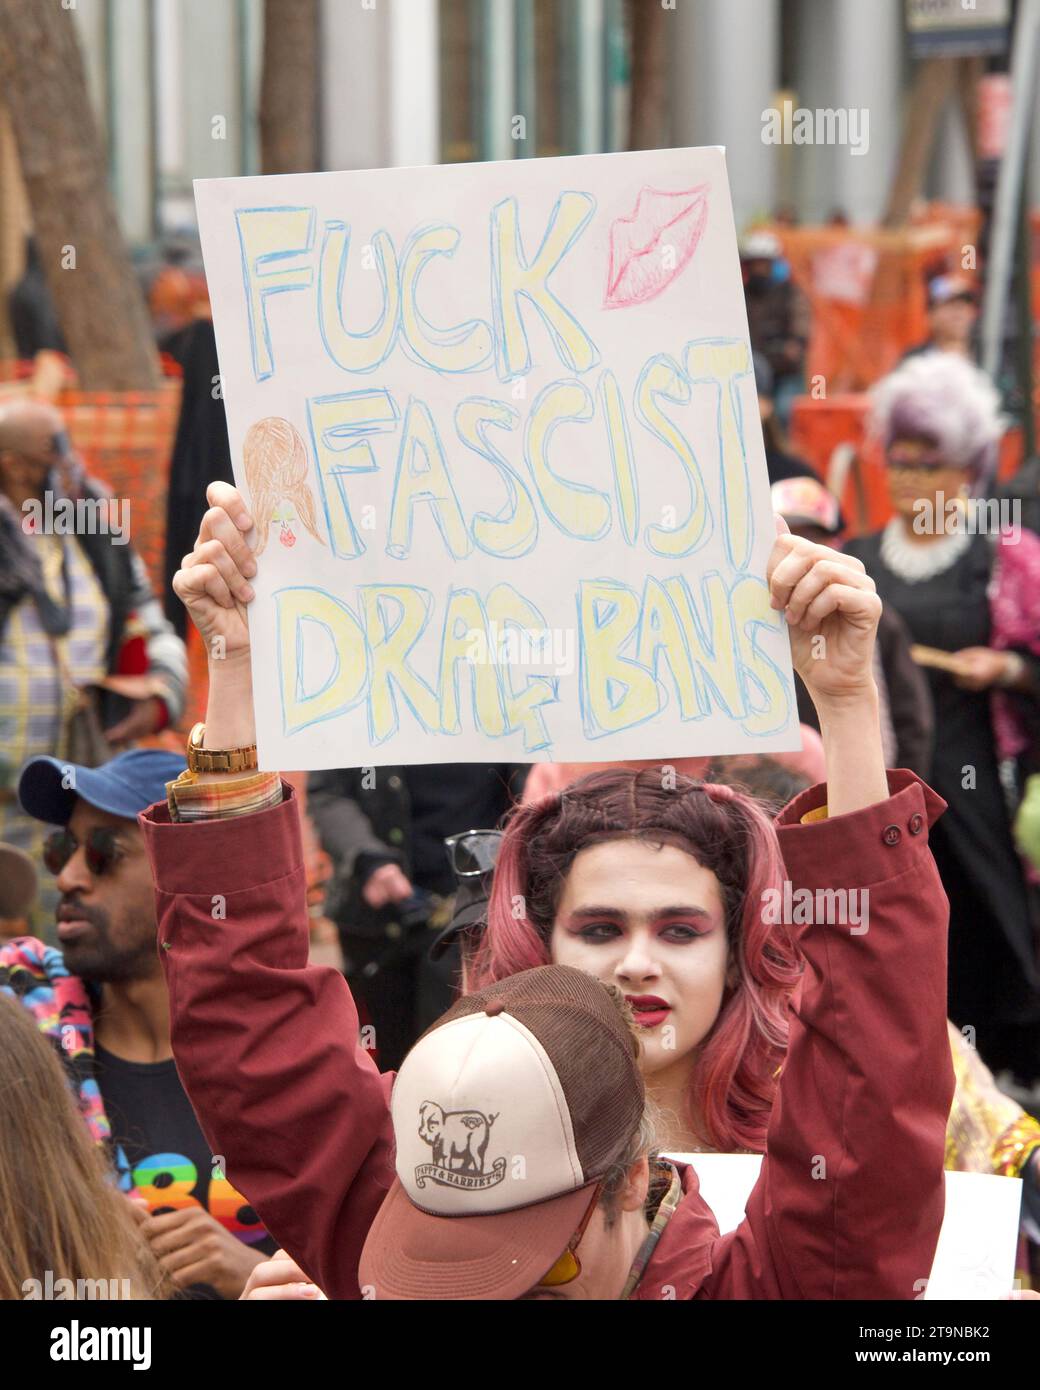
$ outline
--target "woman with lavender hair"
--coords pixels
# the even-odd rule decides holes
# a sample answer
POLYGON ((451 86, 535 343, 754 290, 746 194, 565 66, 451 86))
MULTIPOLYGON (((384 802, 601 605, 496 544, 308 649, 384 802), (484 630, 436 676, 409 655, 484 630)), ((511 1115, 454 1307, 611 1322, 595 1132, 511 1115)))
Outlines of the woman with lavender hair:
POLYGON ((949 1012, 956 1025, 975 1027, 978 1050, 994 1072, 1008 1070, 1027 1085, 1040 1078, 1040 989, 1035 942, 1037 895, 1015 850, 1011 828, 1040 713, 1040 540, 1029 531, 995 524, 995 504, 979 505, 992 483, 1002 429, 997 394, 985 376, 960 356, 937 352, 910 359, 876 388, 873 424, 885 450, 893 517, 880 532, 847 542, 845 550, 863 561, 885 605, 899 611, 915 643, 934 650, 923 654, 935 709, 935 749, 930 782, 950 805, 932 835, 932 847, 950 903, 949 1012))

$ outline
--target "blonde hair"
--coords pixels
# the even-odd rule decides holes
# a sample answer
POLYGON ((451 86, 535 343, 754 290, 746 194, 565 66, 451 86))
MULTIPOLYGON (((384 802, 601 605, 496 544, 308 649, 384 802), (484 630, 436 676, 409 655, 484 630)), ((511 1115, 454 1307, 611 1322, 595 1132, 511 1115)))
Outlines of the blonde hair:
POLYGON ((43 1284, 49 1271, 54 1279, 83 1280, 96 1287, 102 1280, 109 1291, 129 1286, 129 1296, 137 1301, 165 1297, 169 1288, 138 1227, 126 1197, 115 1187, 104 1150, 92 1140, 77 1109, 57 1055, 22 1005, 0 992, 0 1054, 4 1061, 0 1082, 0 1299, 5 1301, 24 1299, 31 1280, 43 1284))
POLYGON ((253 423, 248 429, 243 446, 244 471, 251 496, 253 513, 258 533, 257 555, 263 552, 268 540, 270 524, 276 507, 284 497, 292 501, 305 527, 315 539, 324 544, 316 526, 314 501, 307 481, 308 463, 304 442, 291 423, 281 417, 267 417, 253 423))

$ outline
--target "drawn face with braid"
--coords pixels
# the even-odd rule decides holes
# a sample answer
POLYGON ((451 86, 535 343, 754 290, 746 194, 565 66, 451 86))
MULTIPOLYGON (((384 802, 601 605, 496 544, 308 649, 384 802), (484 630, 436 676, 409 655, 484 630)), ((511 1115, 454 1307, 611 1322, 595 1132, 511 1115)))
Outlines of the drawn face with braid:
POLYGON ((290 422, 280 417, 267 417, 252 424, 247 432, 243 447, 244 468, 259 538, 255 553, 259 556, 267 544, 272 526, 277 526, 280 543, 290 548, 296 544, 300 522, 319 543, 325 544, 317 530, 314 500, 307 480, 308 460, 303 440, 290 422))

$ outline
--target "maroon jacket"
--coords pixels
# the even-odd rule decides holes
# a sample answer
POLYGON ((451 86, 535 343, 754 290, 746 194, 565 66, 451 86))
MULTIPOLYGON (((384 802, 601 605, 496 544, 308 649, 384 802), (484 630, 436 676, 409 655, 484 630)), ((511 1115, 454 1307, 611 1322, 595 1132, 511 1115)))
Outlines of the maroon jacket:
MULTIPOLYGON (((825 802, 825 786, 812 787, 787 806, 776 823, 791 890, 869 889, 868 931, 857 935, 847 926, 794 926, 806 964, 761 1173, 740 1226, 723 1238, 690 1170, 684 1173, 684 1194, 644 1273, 636 1298, 913 1299, 930 1271, 944 1208, 944 1135, 954 1084, 946 1021, 946 899, 928 847, 927 829, 946 804, 909 771, 889 773, 890 799, 858 812, 803 825, 800 817, 825 802)), ((140 817, 157 887, 158 935, 169 990, 176 1064, 212 1151, 225 1157, 228 1179, 252 1202, 269 1230, 331 1298, 359 1298, 357 1268, 366 1234, 393 1176, 393 1138, 388 1109, 392 1075, 381 1075, 359 1041, 358 1015, 344 978, 332 968, 310 966, 304 868, 297 809, 290 788, 281 806, 217 822, 171 823, 164 803, 140 817)))

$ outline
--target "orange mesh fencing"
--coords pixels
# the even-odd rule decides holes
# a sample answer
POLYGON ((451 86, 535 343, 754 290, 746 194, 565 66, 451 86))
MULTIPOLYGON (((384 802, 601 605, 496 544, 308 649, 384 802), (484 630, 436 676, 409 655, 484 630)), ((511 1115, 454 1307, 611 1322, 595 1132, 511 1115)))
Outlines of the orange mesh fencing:
POLYGON ((953 267, 962 272, 963 248, 975 245, 980 218, 977 209, 934 206, 920 224, 896 231, 842 227, 769 227, 779 240, 794 281, 810 303, 811 331, 806 363, 806 381, 822 377, 829 397, 864 390, 895 366, 906 350, 927 336, 926 302, 927 280, 932 275, 953 267))
MULTIPOLYGON (((824 400, 803 396, 794 400, 790 425, 791 447, 815 468, 820 477, 839 498, 847 523, 846 535, 855 535, 880 529, 893 514, 888 495, 882 451, 876 441, 868 436, 869 398, 866 393, 851 393, 824 400)), ((1018 428, 1008 431, 1002 441, 998 474, 1001 481, 1009 478, 1021 464, 1024 452, 1022 430, 1018 428)))
POLYGON ((181 382, 168 379, 156 390, 136 392, 97 392, 66 389, 60 392, 56 404, 62 410, 71 441, 83 459, 88 472, 105 483, 116 497, 129 499, 130 539, 143 559, 157 594, 163 593, 166 506, 169 469, 180 404, 181 382))

